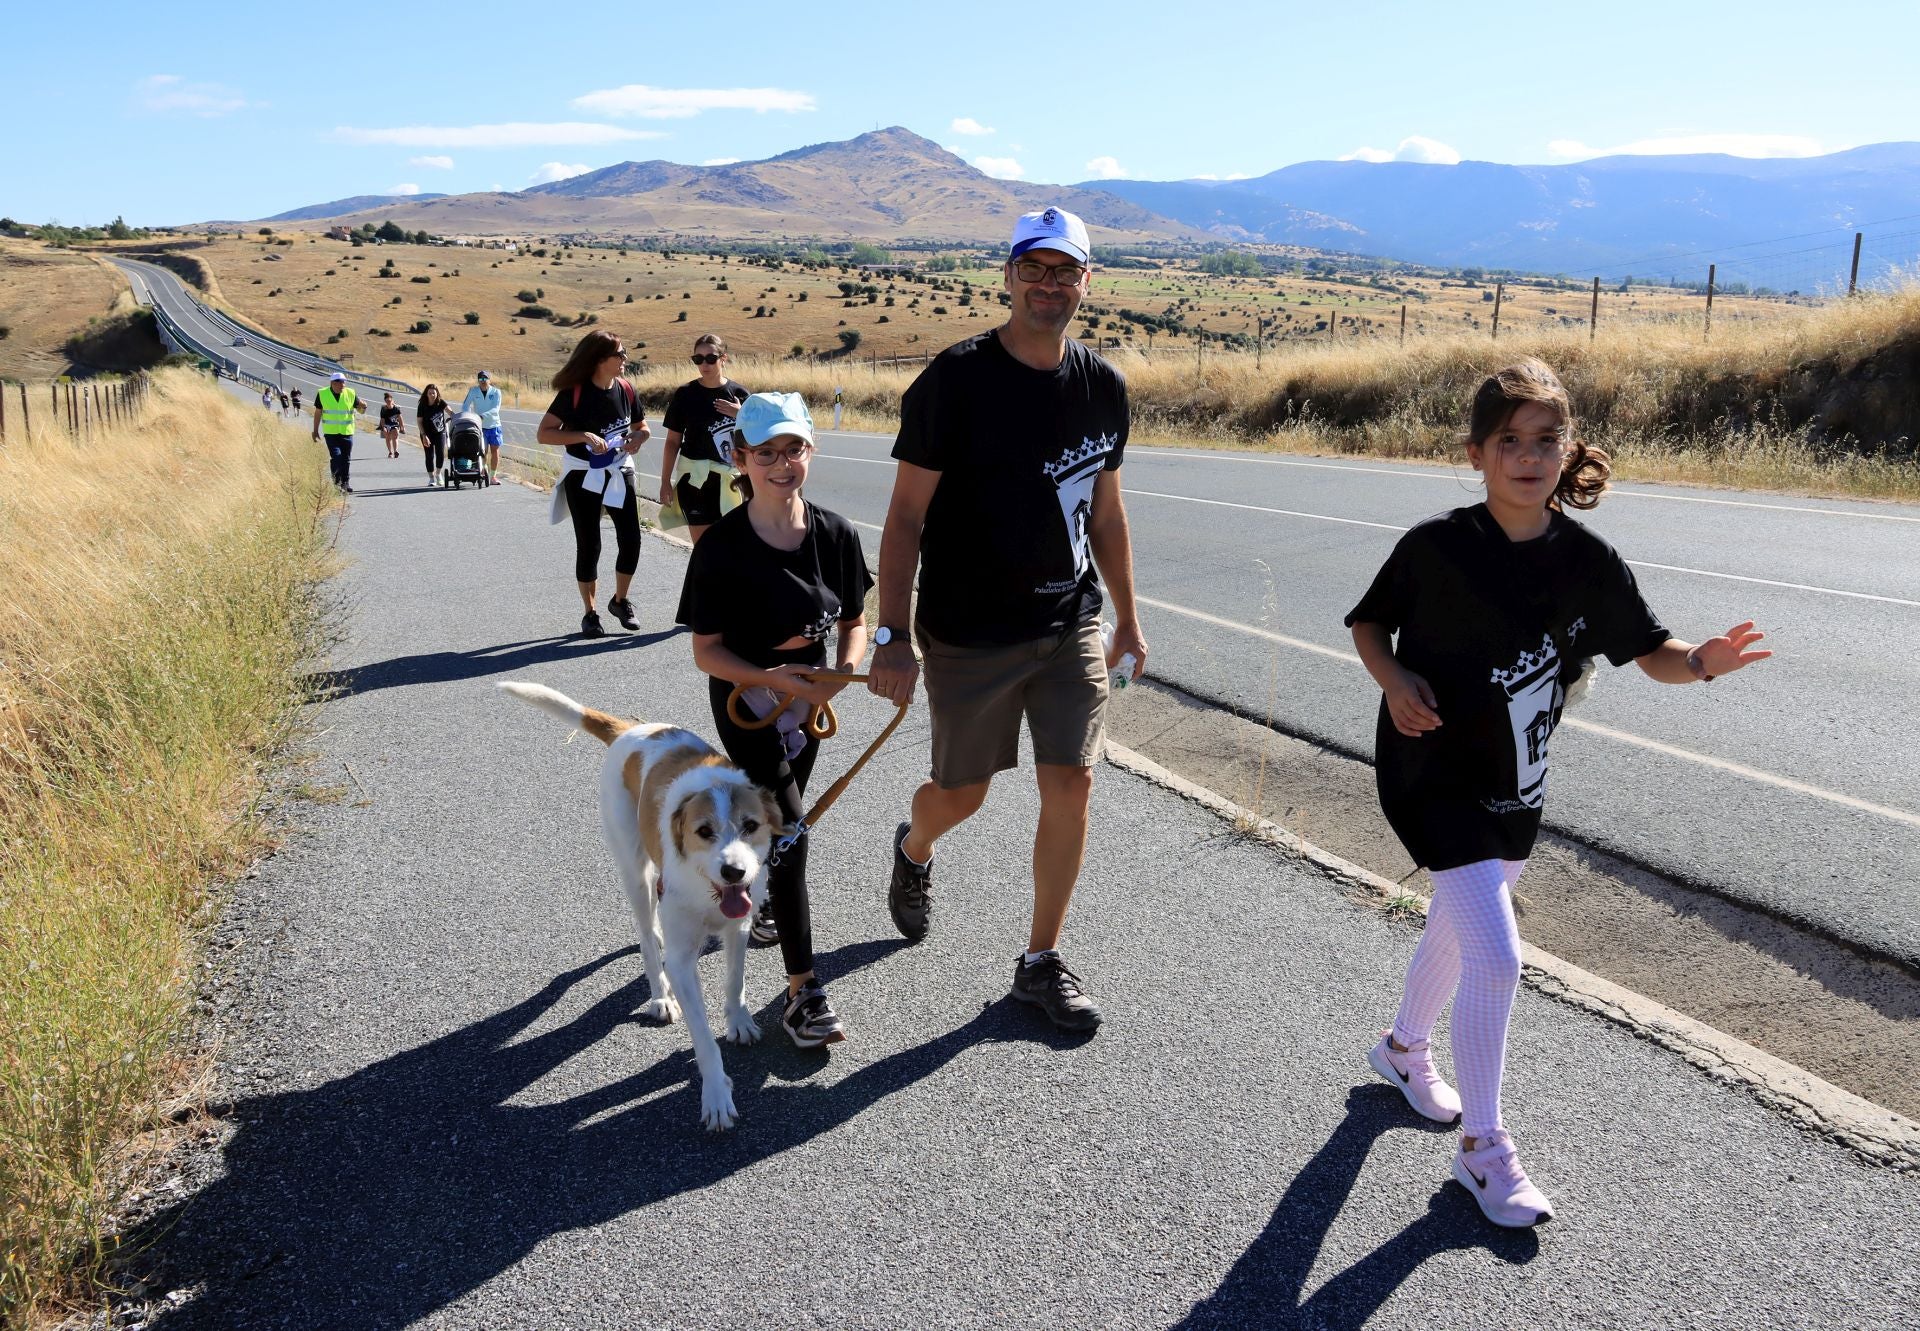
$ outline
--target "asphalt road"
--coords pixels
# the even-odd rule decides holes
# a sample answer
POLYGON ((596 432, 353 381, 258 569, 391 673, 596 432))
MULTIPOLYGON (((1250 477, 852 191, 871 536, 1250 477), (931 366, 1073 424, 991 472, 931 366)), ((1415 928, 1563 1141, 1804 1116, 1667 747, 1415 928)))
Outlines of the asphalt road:
MULTIPOLYGON (((1779 656, 1736 677, 1707 686, 1659 687, 1632 668, 1608 672, 1556 736, 1547 823, 1566 836, 1920 969, 1920 758, 1920 663, 1905 645, 1920 624, 1920 507, 1629 484, 1585 518, 1628 557, 1649 600, 1673 632, 1696 641, 1752 617, 1779 656)), ((1478 497, 1471 470, 1133 446, 1124 471, 1154 677, 1349 754, 1370 757, 1377 692, 1357 663, 1342 621, 1405 526, 1478 497)), ((863 526, 875 550, 893 474, 886 437, 825 433, 811 493, 863 526)), ((166 270, 129 264, 181 320, 209 317, 166 270)), ((539 412, 506 412, 508 442, 530 445, 539 412)), ((269 367, 281 352, 232 349, 269 367)), ((660 456, 649 448, 639 463, 651 475, 660 456)))
MULTIPOLYGON (((1109 767, 1096 775, 1093 841, 1066 946, 1109 1014, 1095 1039, 1063 1040, 1004 995, 1024 927, 1034 795, 1024 773, 1000 782, 982 815, 942 844, 935 933, 917 948, 895 939, 883 902, 890 832, 927 760, 924 716, 917 713, 819 828, 812 864, 820 965, 852 1034, 830 1054, 795 1052, 775 1030, 778 953, 754 952, 748 978, 766 1041, 726 1053, 742 1123, 725 1136, 702 1133, 685 1032, 635 1020, 645 984, 592 805, 601 747, 493 690, 497 678, 533 679, 612 709, 708 728, 705 686, 671 620, 685 554, 649 536, 634 588, 642 632, 577 640, 569 529, 547 525, 545 497, 521 487, 427 492, 415 459, 362 458, 340 540, 345 633, 332 661, 339 697, 321 706, 286 847, 234 889, 207 988, 221 1041, 222 1141, 191 1159, 144 1240, 158 1327, 777 1328, 1695 1326, 1895 1327, 1920 1300, 1920 1179, 1867 1165, 1623 1030, 1523 990, 1512 1044, 1508 1119, 1562 1216, 1540 1232, 1492 1231, 1446 1172, 1450 1144, 1365 1069, 1364 1052, 1390 1014, 1416 934, 1183 800, 1109 767)), ((872 698, 849 693, 823 779, 883 720, 872 698)), ((856 466, 826 459, 823 487, 856 466)))

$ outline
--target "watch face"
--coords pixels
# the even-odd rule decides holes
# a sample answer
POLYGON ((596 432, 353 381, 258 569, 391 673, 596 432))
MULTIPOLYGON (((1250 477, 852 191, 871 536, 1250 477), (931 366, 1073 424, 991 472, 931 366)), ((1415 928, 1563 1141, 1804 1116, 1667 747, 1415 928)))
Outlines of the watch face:
POLYGON ((893 639, 892 629, 884 626, 878 629, 875 634, 875 643, 879 646, 889 645, 893 639))

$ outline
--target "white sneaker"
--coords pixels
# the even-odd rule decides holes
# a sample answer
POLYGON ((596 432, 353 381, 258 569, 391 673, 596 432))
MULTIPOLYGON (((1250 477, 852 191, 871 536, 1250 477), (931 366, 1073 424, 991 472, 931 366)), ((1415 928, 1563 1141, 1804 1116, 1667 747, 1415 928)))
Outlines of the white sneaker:
POLYGON ((1504 1228, 1526 1228, 1551 1220, 1554 1214, 1550 1200, 1533 1184, 1521 1166, 1510 1136, 1504 1129, 1482 1138, 1472 1152, 1457 1148, 1452 1167, 1453 1177, 1467 1190, 1490 1221, 1504 1228))
POLYGON ((1392 1048, 1390 1031, 1385 1033, 1367 1055, 1370 1066, 1386 1081, 1400 1091, 1414 1110, 1434 1122, 1451 1123, 1460 1119, 1461 1101, 1456 1091, 1441 1078, 1434 1067, 1429 1042, 1418 1041, 1403 1052, 1392 1048))

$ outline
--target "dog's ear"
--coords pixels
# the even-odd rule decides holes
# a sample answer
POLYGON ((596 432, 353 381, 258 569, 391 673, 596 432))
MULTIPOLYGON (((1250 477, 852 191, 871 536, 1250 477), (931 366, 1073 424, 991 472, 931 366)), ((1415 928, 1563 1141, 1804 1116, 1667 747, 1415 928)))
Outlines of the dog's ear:
POLYGON ((683 799, 674 809, 669 818, 669 826, 672 848, 684 859, 691 857, 686 844, 687 825, 689 818, 689 800, 683 799))

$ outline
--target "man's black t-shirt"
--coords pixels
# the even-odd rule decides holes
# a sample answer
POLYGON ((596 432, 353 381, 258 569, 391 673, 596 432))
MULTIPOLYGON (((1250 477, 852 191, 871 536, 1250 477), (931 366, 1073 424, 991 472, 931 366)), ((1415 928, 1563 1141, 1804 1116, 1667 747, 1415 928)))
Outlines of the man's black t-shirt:
POLYGON ((714 409, 713 402, 722 398, 738 403, 746 400, 750 392, 733 380, 725 378, 719 388, 707 388, 696 379, 675 390, 663 419, 665 429, 681 433, 679 452, 691 460, 730 464, 737 433, 735 420, 714 409))
POLYGON ((1399 734, 1382 699, 1376 733, 1376 777, 1384 813, 1417 863, 1433 871, 1490 859, 1525 860, 1537 834, 1545 798, 1549 740, 1560 719, 1567 685, 1598 654, 1619 666, 1650 652, 1671 636, 1642 599, 1631 569, 1607 542, 1575 520, 1553 511, 1545 535, 1512 543, 1482 503, 1428 519, 1405 534, 1345 623, 1370 622, 1397 632, 1394 657, 1432 686, 1442 726, 1415 739, 1399 734))
POLYGON ((584 444, 567 445, 565 452, 590 463, 596 469, 620 464, 623 456, 619 451, 636 419, 644 421, 644 412, 640 410, 636 392, 623 380, 616 379, 609 387, 602 389, 589 382, 576 389, 564 389, 557 393, 547 412, 560 421, 560 429, 598 434, 609 446, 607 452, 595 456, 584 444))
POLYGON ((1088 535, 1097 474, 1120 468, 1130 425, 1125 377, 1097 355, 1070 339, 1060 367, 1037 371, 1014 359, 991 330, 948 348, 915 380, 903 397, 900 429, 892 454, 896 459, 941 473, 922 531, 918 616, 927 633, 951 645, 979 646, 1025 642, 1065 631, 1097 616, 1102 604, 1088 535))
POLYGON ((842 517, 807 503, 808 533, 798 550, 784 551, 770 546, 754 532, 746 505, 739 506, 710 527, 692 551, 676 619, 697 634, 720 634, 724 646, 748 662, 763 668, 792 661, 825 662, 825 643, 839 621, 860 617, 871 581, 857 531, 842 517), (807 649, 780 649, 779 645, 799 635, 812 641, 807 649))
POLYGON ((453 414, 451 407, 443 399, 431 406, 424 401, 419 404, 416 412, 420 430, 428 435, 431 441, 441 444, 446 443, 448 430, 453 414))

